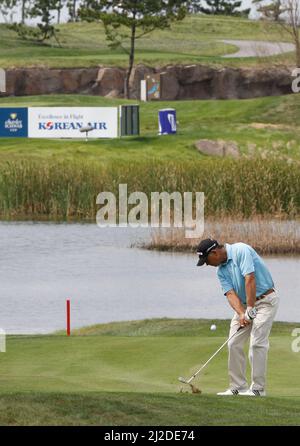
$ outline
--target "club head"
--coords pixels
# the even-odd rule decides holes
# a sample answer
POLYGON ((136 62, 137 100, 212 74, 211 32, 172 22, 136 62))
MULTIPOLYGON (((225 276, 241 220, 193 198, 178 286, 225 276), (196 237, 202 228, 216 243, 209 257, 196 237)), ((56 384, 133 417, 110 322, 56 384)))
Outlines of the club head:
POLYGON ((181 377, 179 377, 178 380, 183 383, 188 384, 189 384, 186 380, 185 378, 181 377))
MULTIPOLYGON (((178 380, 182 383, 189 385, 191 389, 193 394, 200 394, 203 392, 199 389, 194 385, 189 382, 184 378, 183 377, 179 377, 178 380)), ((181 392, 183 391, 181 388, 181 392)))

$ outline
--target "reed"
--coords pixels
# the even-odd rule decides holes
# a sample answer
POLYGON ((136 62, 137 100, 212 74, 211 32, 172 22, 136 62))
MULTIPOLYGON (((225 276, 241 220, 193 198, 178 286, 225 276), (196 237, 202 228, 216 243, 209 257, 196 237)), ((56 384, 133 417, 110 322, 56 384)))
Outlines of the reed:
MULTIPOLYGON (((274 254, 300 254, 300 221, 294 220, 276 220, 269 218, 256 217, 251 220, 235 220, 230 217, 224 217, 216 220, 208 219, 205 222, 205 230, 202 239, 210 237, 217 239, 221 244, 228 243, 244 242, 250 245, 261 254, 269 255, 274 254)), ((150 242, 144 243, 139 246, 151 250, 189 252, 196 252, 196 247, 199 242, 199 239, 187 239, 183 229, 173 228, 168 229, 152 230, 150 242)))
POLYGON ((125 182, 128 186, 128 193, 135 191, 145 192, 150 199, 151 191, 205 192, 205 216, 230 216, 233 220, 239 217, 251 218, 257 215, 280 215, 291 219, 300 214, 300 168, 297 162, 290 164, 284 161, 255 159, 229 160, 204 159, 197 161, 170 161, 144 160, 140 162, 120 162, 98 163, 90 161, 82 162, 61 162, 13 161, 0 164, 0 215, 1 219, 25 217, 38 220, 43 218, 56 219, 94 219, 97 211, 96 196, 103 191, 110 191, 118 195, 118 185, 125 182))

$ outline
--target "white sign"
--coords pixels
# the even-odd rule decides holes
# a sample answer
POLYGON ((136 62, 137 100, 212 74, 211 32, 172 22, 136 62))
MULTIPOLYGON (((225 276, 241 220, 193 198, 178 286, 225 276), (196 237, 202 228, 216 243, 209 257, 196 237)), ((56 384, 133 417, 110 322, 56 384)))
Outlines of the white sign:
POLYGON ((118 137, 118 107, 39 107, 28 107, 28 137, 33 138, 85 138, 87 135, 79 130, 88 127, 93 127, 89 134, 89 138, 111 138, 118 137))
POLYGON ((6 332, 2 329, 0 327, 0 352, 6 352, 6 332))
POLYGON ((140 87, 140 100, 146 102, 147 100, 147 81, 145 80, 141 80, 140 87))
POLYGON ((6 74, 4 69, 0 68, 0 93, 5 93, 6 91, 6 74))

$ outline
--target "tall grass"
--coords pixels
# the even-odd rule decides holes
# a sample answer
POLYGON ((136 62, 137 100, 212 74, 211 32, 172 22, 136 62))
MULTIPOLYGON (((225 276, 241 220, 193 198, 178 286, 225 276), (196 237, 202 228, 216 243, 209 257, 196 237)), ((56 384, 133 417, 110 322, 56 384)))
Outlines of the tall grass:
MULTIPOLYGON (((239 220, 229 217, 214 219, 209 218, 205 220, 204 234, 201 238, 206 238, 211 237, 217 239, 220 244, 242 242, 249 244, 261 254, 269 255, 274 254, 300 254, 300 221, 291 220, 283 221, 280 219, 276 220, 257 216, 253 219, 249 220, 239 220)), ((196 252, 196 247, 200 239, 190 239, 186 238, 184 229, 176 228, 170 228, 166 229, 152 230, 150 242, 139 244, 139 246, 150 250, 186 252, 196 252)))
POLYGON ((0 218, 16 218, 27 217, 35 219, 47 218, 52 219, 94 219, 97 210, 96 197, 101 191, 110 191, 118 195, 119 184, 128 183, 128 193, 135 191, 145 192, 149 198, 152 191, 205 192, 205 216, 219 215, 237 217, 249 217, 257 215, 281 215, 292 218, 300 213, 300 166, 296 162, 291 164, 276 160, 249 159, 237 160, 214 160, 208 159, 195 162, 187 161, 144 161, 131 163, 125 162, 95 163, 90 161, 82 162, 39 163, 35 161, 14 161, 0 164, 0 218))

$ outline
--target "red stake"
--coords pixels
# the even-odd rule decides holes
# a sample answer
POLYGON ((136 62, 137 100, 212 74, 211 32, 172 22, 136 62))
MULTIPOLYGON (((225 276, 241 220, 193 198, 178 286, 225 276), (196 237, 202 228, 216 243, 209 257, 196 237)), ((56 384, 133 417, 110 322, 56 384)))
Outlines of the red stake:
POLYGON ((67 305, 67 336, 70 336, 71 332, 70 325, 70 301, 69 299, 66 301, 67 305))

